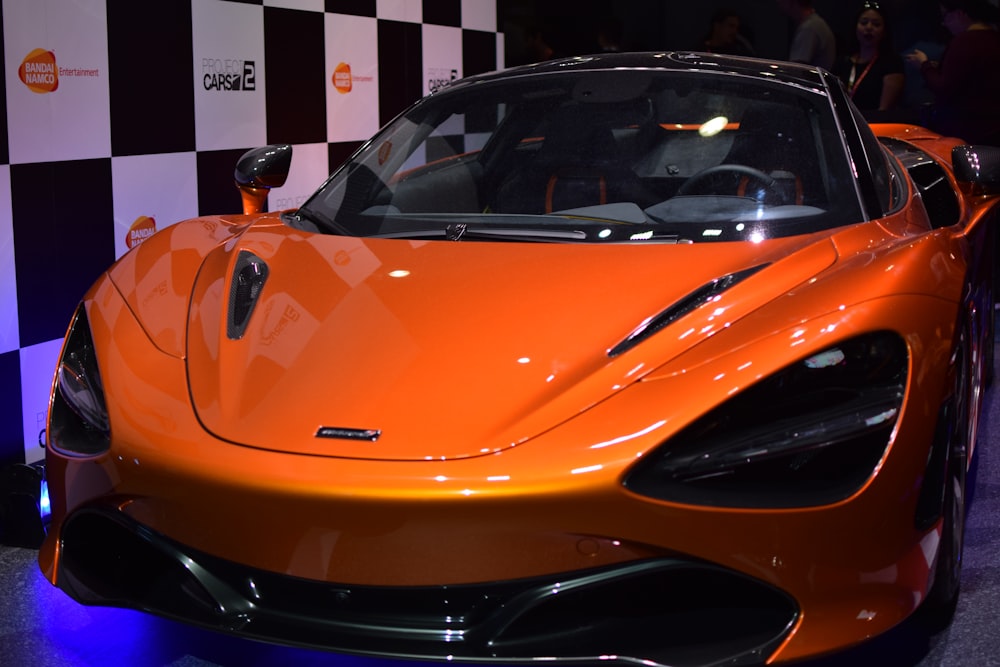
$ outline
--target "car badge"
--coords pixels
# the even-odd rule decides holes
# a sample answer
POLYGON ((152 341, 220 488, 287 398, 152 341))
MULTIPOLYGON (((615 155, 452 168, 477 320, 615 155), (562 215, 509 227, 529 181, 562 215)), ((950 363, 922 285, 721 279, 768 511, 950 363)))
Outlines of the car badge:
POLYGON ((376 429, 358 429, 322 426, 316 432, 315 437, 319 438, 338 439, 365 441, 375 442, 381 436, 381 431, 376 429))

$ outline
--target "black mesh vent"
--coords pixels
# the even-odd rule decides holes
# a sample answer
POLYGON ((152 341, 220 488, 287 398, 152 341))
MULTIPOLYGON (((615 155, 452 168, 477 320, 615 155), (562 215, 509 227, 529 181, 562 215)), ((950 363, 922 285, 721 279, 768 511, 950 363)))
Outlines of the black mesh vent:
POLYGON ((262 259, 247 251, 241 251, 238 256, 230 288, 227 324, 227 336, 231 339, 236 340, 242 338, 268 275, 268 268, 262 259))

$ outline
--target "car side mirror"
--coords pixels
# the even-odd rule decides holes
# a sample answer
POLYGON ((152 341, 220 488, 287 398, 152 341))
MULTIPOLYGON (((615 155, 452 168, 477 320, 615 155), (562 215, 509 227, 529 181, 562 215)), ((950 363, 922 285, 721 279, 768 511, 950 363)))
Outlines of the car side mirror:
POLYGON ((249 150, 238 160, 234 173, 235 182, 241 194, 244 215, 262 212, 270 189, 282 186, 286 181, 290 167, 292 152, 292 146, 288 144, 274 144, 249 150))
POLYGON ((1000 147, 981 145, 962 145, 952 148, 952 161, 955 178, 960 182, 972 184, 975 193, 989 196, 1000 194, 1000 147))

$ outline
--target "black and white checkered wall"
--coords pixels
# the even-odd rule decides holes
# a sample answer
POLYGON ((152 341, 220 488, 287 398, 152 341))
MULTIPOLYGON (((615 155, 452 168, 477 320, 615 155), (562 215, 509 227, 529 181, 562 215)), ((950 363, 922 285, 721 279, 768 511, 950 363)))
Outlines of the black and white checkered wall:
POLYGON ((53 0, 2 0, 3 68, 0 151, 0 464, 35 461, 43 456, 37 440, 44 423, 51 377, 67 325, 80 296, 108 265, 155 230, 195 215, 238 212, 241 201, 231 178, 236 159, 248 148, 281 141, 295 145, 289 182, 271 194, 270 209, 292 207, 304 200, 345 157, 405 106, 448 80, 503 67, 503 38, 498 32, 496 0, 53 0))

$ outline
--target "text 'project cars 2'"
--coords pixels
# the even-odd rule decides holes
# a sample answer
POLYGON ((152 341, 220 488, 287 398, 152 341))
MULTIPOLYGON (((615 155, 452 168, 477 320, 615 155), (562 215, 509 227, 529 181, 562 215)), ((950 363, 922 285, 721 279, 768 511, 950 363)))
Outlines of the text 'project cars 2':
POLYGON ((173 224, 124 255, 86 293, 68 329, 51 396, 45 456, 53 517, 38 559, 47 578, 79 602, 131 607, 250 638, 357 654, 471 662, 620 661, 657 665, 784 663, 834 652, 886 631, 926 603, 948 618, 959 589, 967 469, 973 456, 983 392, 993 373, 993 275, 1000 154, 912 126, 867 124, 829 73, 793 64, 685 52, 572 58, 470 77, 421 100, 379 131, 298 210, 265 213, 267 188, 283 184, 292 156, 287 144, 249 151, 235 169, 246 211, 173 224))

